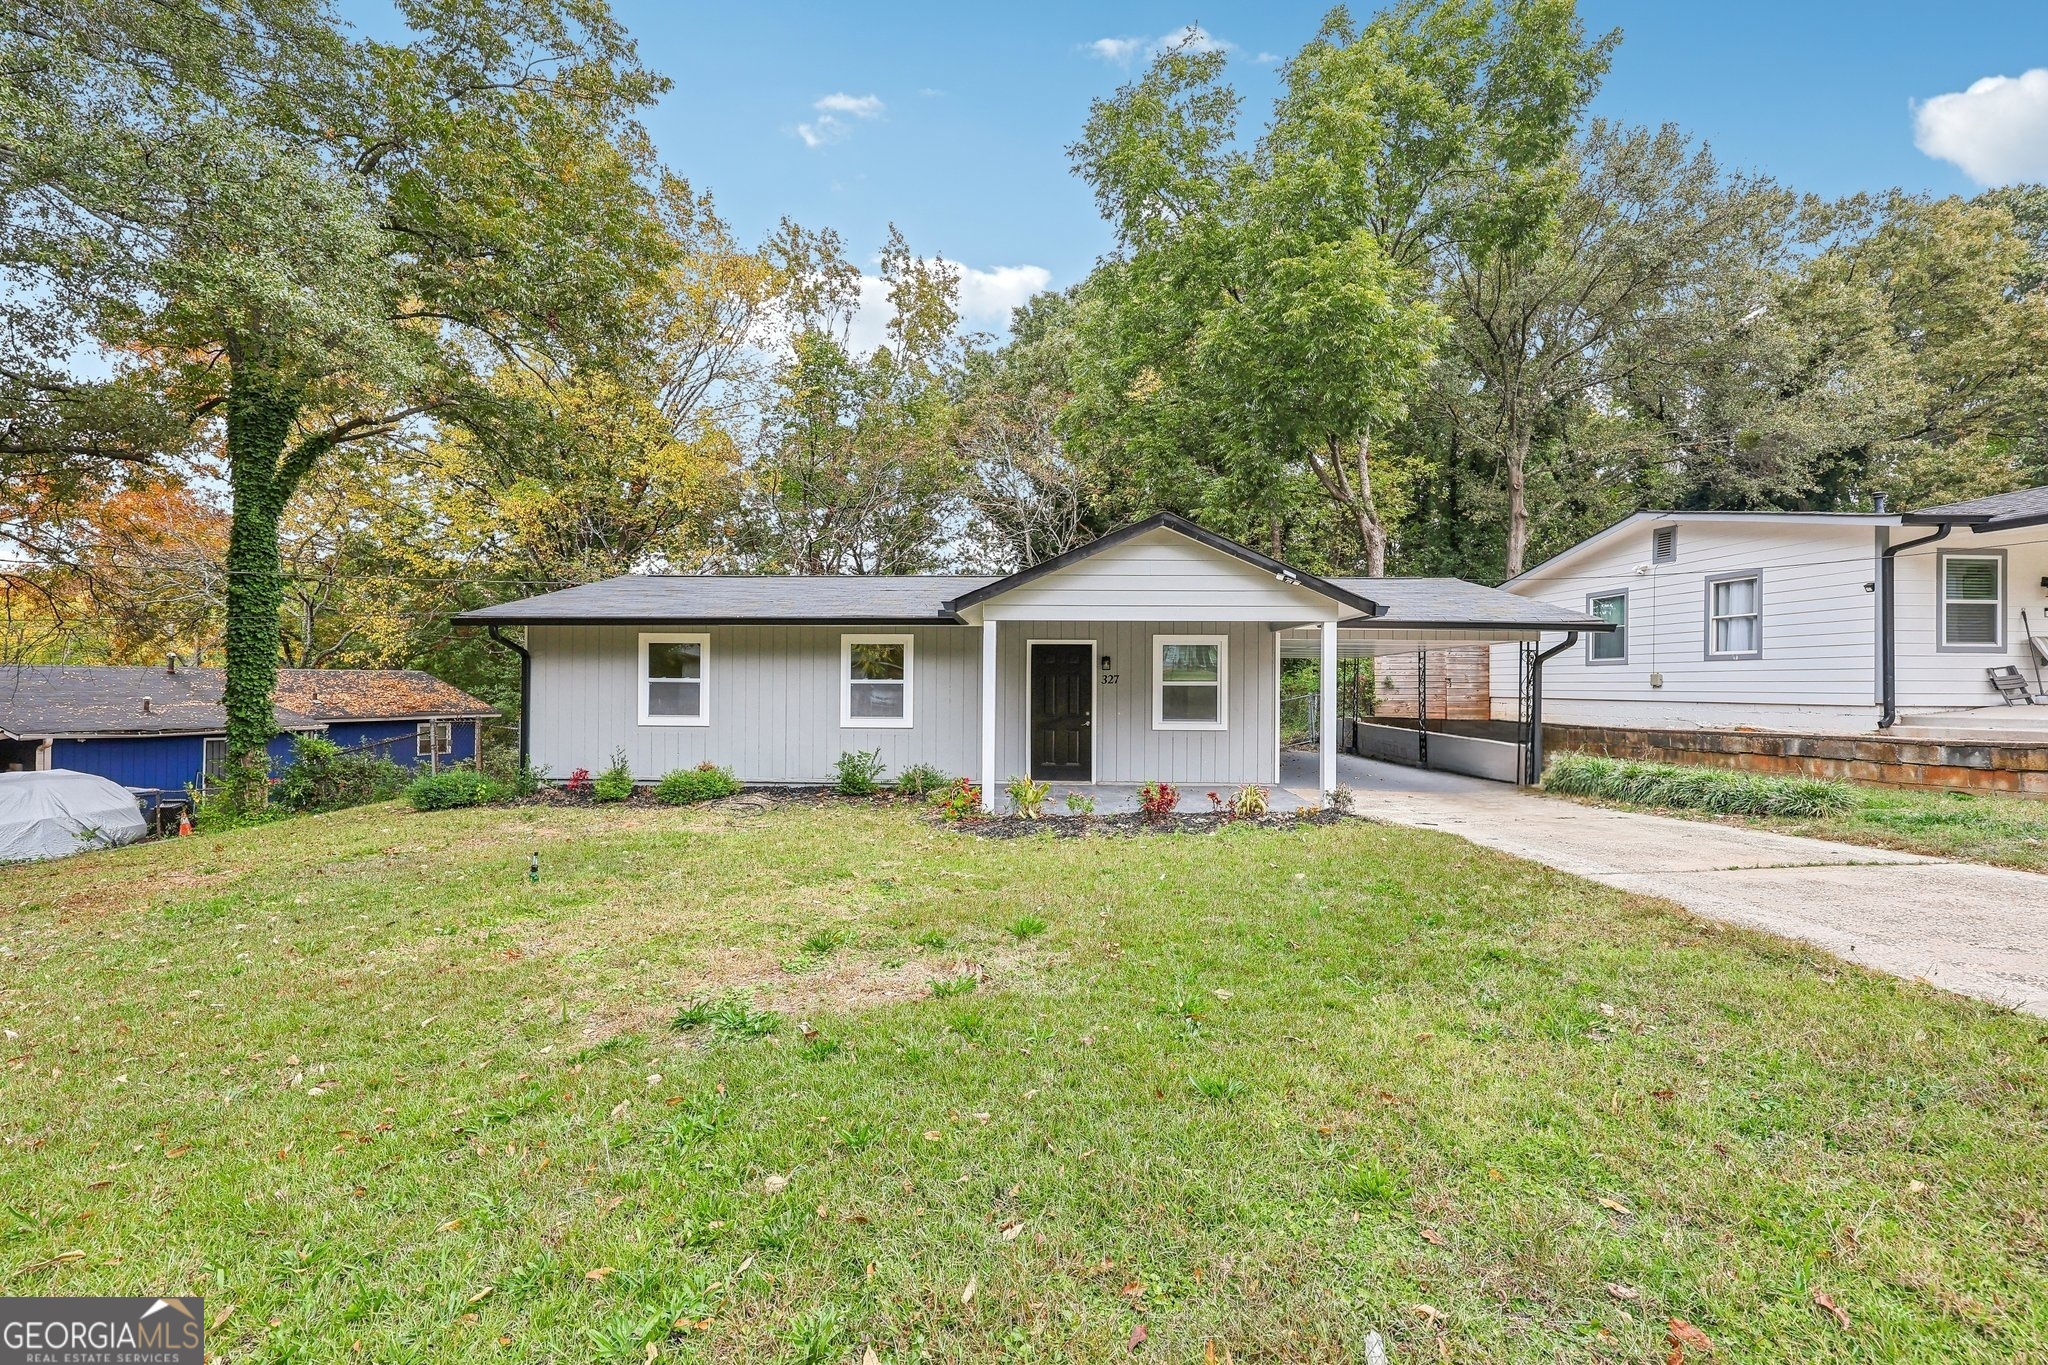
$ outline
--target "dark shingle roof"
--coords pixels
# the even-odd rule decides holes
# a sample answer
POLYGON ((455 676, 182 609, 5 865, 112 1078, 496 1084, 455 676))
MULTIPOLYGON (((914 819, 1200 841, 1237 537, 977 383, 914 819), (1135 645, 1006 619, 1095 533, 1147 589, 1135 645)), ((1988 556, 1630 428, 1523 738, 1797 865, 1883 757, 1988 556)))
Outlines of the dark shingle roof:
MULTIPOLYGON (((225 678, 220 668, 183 667, 173 674, 156 667, 19 665, 0 669, 0 732, 21 736, 108 734, 130 735, 220 733, 226 723, 221 701, 225 678)), ((430 675, 414 670, 350 670, 280 669, 274 714, 279 729, 302 729, 328 722, 389 719, 493 717, 499 713, 480 700, 430 675)))
MULTIPOLYGON (((512 624, 930 623, 957 624, 945 604, 997 579, 966 576, 884 577, 824 576, 626 576, 462 614, 462 622, 512 624)), ((1391 625, 1604 629, 1603 624, 1577 612, 1451 578, 1334 578, 1329 583, 1384 607, 1384 615, 1372 619, 1391 625)))
POLYGON ((458 622, 511 624, 582 623, 657 624, 682 623, 956 623, 944 603, 996 580, 977 576, 821 576, 629 575, 460 614, 458 622))
POLYGON ((1903 519, 1916 524, 1963 523, 1984 531, 2026 526, 2048 521, 2048 485, 1914 510, 1903 519))

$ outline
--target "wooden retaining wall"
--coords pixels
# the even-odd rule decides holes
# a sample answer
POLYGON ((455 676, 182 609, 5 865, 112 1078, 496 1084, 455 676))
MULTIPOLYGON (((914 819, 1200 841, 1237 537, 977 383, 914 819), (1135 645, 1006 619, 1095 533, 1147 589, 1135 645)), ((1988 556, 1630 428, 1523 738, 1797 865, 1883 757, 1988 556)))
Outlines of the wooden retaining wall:
POLYGON ((1628 729, 1592 726, 1545 724, 1545 751, 1553 754, 1567 749, 1640 760, 1696 764, 1747 771, 1842 780, 1906 788, 1938 788, 1993 791, 2048 797, 2048 743, 1996 743, 1711 729, 1628 729))

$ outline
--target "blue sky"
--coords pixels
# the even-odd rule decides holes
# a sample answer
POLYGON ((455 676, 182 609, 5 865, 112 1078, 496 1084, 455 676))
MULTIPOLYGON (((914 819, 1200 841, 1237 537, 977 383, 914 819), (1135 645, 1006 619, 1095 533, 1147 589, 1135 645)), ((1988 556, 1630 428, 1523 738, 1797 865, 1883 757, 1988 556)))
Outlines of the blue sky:
MULTIPOLYGON (((1064 148, 1076 136, 1090 102, 1136 71, 1146 43, 1195 23, 1227 45, 1254 130, 1276 89, 1272 58, 1288 55, 1314 33, 1322 4, 883 4, 669 3, 615 0, 649 63, 676 83, 649 122, 665 160, 714 194, 741 233, 755 238, 783 215, 839 229, 858 259, 868 261, 894 220, 920 253, 939 252, 971 269, 968 302, 984 322, 1001 319, 1004 302, 1042 278, 1060 286, 1079 278, 1110 241, 1085 188, 1068 170, 1064 148)), ((2026 71, 2048 67, 2048 4, 2040 0, 1954 0, 1942 5, 1862 0, 1581 0, 1589 27, 1625 35, 1596 112, 1637 123, 1676 122, 1712 144, 1727 163, 1768 173, 1795 187, 1831 195, 1898 185, 1941 193, 1974 191, 1980 180, 1915 148, 1915 104, 1942 97, 1933 141, 1987 178, 2048 178, 2048 69, 2023 82, 2026 71), (2000 75, 2013 81, 1966 95, 1973 83, 2000 75)))

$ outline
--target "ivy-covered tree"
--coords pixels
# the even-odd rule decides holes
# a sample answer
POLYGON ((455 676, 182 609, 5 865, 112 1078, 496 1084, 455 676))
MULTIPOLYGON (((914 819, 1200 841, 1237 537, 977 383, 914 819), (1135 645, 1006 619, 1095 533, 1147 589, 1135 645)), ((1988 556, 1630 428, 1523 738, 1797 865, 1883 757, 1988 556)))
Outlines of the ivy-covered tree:
POLYGON ((279 650, 279 522, 301 482, 337 447, 501 408, 506 397, 488 381, 500 369, 545 374, 616 355, 638 330, 634 311, 672 255, 656 206, 657 170, 633 115, 663 90, 600 0, 401 0, 405 37, 396 41, 353 38, 319 0, 171 0, 154 6, 90 1, 12 9, 0 21, 0 254, 17 320, 25 298, 44 310, 31 363, 17 364, 14 386, 43 404, 5 453, 15 464, 160 454, 163 436, 123 443, 100 435, 123 406, 169 415, 219 451, 231 502, 226 593, 227 733, 230 753, 249 790, 259 791, 279 650), (67 371, 63 357, 92 347, 114 363, 111 380, 67 371))

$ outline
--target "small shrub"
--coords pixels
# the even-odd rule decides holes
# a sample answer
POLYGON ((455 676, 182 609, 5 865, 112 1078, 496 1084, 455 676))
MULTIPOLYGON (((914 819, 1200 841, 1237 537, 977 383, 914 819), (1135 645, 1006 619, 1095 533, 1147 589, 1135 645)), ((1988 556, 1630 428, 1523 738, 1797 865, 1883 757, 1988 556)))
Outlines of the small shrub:
POLYGON ((592 787, 592 777, 589 768, 580 767, 572 771, 565 784, 565 790, 571 794, 579 796, 587 794, 592 787))
POLYGON ((614 803, 626 801, 632 796, 635 784, 628 758, 623 748, 614 751, 607 769, 596 777, 590 786, 593 799, 601 803, 614 803))
POLYGON ((1042 818, 1046 801, 1050 794, 1050 783, 1034 780, 1026 776, 1013 776, 1006 785, 1005 790, 1012 804, 1013 813, 1026 820, 1036 820, 1042 818))
POLYGON ((836 789, 841 795, 855 797, 873 795, 879 788, 879 780, 886 766, 878 749, 863 751, 842 752, 836 763, 836 789))
POLYGON ((548 775, 545 767, 519 761, 516 749, 500 746, 484 750, 477 763, 478 768, 512 796, 521 798, 534 796, 548 775))
POLYGON ((476 806, 503 799, 506 794, 494 781, 472 769, 463 768, 418 777, 405 790, 405 797, 415 810, 424 811, 476 806))
POLYGON ((300 735, 293 738, 293 759, 271 791, 272 802, 294 812, 311 812, 336 810, 392 799, 405 789, 410 775, 406 770, 383 755, 364 751, 346 751, 328 739, 314 735, 300 735))
POLYGON ((1144 784, 1139 791, 1140 808, 1144 818, 1150 821, 1162 821, 1170 817, 1178 807, 1181 794, 1173 784, 1161 781, 1153 781, 1144 784))
POLYGON ((1043 933, 1049 927, 1047 921, 1037 916, 1027 914, 1013 921, 1008 927, 1008 931, 1019 940, 1026 940, 1043 933))
POLYGON ((973 821, 982 818, 980 785, 962 777, 958 782, 935 797, 933 802, 943 819, 949 822, 973 821))
POLYGON ((1341 814, 1350 814, 1354 812, 1356 804, 1356 792, 1347 785, 1339 784, 1326 793, 1326 803, 1328 808, 1341 814))
POLYGON ((730 770, 707 763, 691 769, 679 769, 666 774, 654 788, 655 799, 664 804, 676 806, 698 803, 733 795, 742 788, 730 770))
POLYGON ((1638 762, 1572 752, 1557 755, 1546 767, 1542 786, 1553 792, 1673 809, 1692 809, 1716 814, 1810 818, 1841 813, 1854 807, 1858 796, 1848 784, 1812 779, 1796 779, 1693 766, 1638 762))
POLYGON ((1270 796, 1267 790, 1257 785, 1248 785, 1235 792, 1230 803, 1230 813, 1233 819, 1256 819, 1267 814, 1270 809, 1270 796))
POLYGON ((936 795, 953 784, 955 779, 941 769, 930 765, 914 765, 902 770, 898 775, 893 787, 899 795, 916 798, 928 798, 936 795))
POLYGON ((1069 791, 1064 798, 1065 807, 1069 815, 1086 818, 1095 815, 1096 803, 1094 796, 1076 791, 1069 791))

